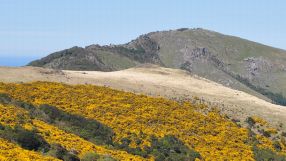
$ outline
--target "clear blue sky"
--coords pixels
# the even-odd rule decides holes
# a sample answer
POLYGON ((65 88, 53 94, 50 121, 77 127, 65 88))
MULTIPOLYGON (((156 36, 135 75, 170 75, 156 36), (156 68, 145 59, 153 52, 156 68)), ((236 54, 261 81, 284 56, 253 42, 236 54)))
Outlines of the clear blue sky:
POLYGON ((147 33, 152 31, 173 29, 185 27, 191 28, 200 27, 224 33, 241 37, 276 47, 286 49, 286 0, 175 0, 72 0, 0 0, 0 65, 23 65, 31 60, 41 57, 53 52, 74 46, 86 46, 92 44, 111 44, 125 43, 135 38, 141 34, 147 33))

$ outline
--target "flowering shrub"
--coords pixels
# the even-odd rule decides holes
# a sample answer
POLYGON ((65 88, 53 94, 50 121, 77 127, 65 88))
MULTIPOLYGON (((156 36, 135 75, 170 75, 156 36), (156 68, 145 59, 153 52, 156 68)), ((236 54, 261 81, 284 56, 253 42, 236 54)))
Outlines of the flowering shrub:
POLYGON ((29 118, 28 112, 23 109, 21 109, 11 105, 6 105, 0 104, 0 124, 8 125, 13 126, 21 124, 27 123, 30 119, 29 118))
POLYGON ((16 145, 5 140, 1 138, 0 139, 0 160, 16 160, 35 161, 57 161, 58 159, 52 157, 44 156, 36 152, 23 149, 17 145, 16 145))
MULTIPOLYGON (((38 143, 35 137, 34 133, 28 131, 20 127, 21 126, 29 130, 33 129, 37 130, 37 133, 41 135, 47 141, 52 145, 56 143, 63 146, 65 148, 70 151, 77 151, 80 157, 81 156, 88 152, 95 152, 108 156, 110 155, 117 159, 122 160, 134 160, 132 161, 141 160, 148 160, 143 158, 129 154, 126 151, 110 150, 107 149, 102 146, 98 146, 91 143, 73 134, 67 133, 51 125, 49 125, 39 120, 31 119, 28 112, 22 108, 11 105, 6 105, 0 104, 1 123, 0 124, 0 159, 6 160, 10 160, 13 158, 13 154, 16 153, 13 149, 24 152, 18 154, 22 156, 27 160, 37 160, 37 156, 39 159, 41 155, 35 152, 27 150, 22 149, 19 145, 27 149, 34 148, 34 143, 38 143), (6 139, 8 139, 14 142, 17 142, 18 145, 13 144, 8 142, 6 139), (30 141, 27 140, 31 135, 34 139, 30 141), (7 143, 7 148, 4 147, 7 143), (10 126, 14 128, 10 128, 10 126), (1 138, 4 137, 5 139, 1 138), (35 155, 38 154, 39 156, 35 155)), ((46 160, 44 158, 38 160, 46 160)), ((152 158, 149 159, 152 160, 152 158)))
POLYGON ((86 153, 91 152, 95 152, 99 154, 108 155, 110 155, 117 159, 122 160, 135 160, 133 161, 140 160, 144 160, 143 158, 136 156, 131 155, 126 152, 122 151, 114 150, 109 150, 101 146, 98 146, 91 143, 73 134, 67 133, 55 127, 38 120, 33 120, 33 124, 39 131, 42 136, 51 144, 59 144, 63 146, 65 148, 70 151, 74 151, 79 154, 80 157, 84 156, 86 153))
MULTIPOLYGON (((248 138, 248 132, 245 128, 240 128, 232 122, 223 117, 216 112, 210 112, 206 115, 196 111, 196 105, 185 103, 181 104, 177 102, 161 98, 154 98, 142 95, 136 95, 131 93, 114 90, 104 87, 100 87, 88 85, 83 85, 71 86, 58 83, 37 82, 26 84, 6 84, 0 87, 6 93, 17 99, 37 105, 46 104, 54 106, 70 113, 80 115, 88 118, 97 120, 112 128, 115 133, 115 141, 120 142, 125 138, 130 138, 130 135, 143 133, 147 135, 139 144, 132 140, 130 144, 131 146, 143 148, 151 145, 150 136, 154 136, 161 138, 167 135, 172 135, 180 140, 191 149, 194 149, 201 154, 202 158, 209 160, 253 160, 253 156, 252 147, 245 143, 248 138)), ((42 127, 43 123, 36 122, 38 128, 42 128, 42 132, 49 131, 48 125, 42 127)), ((68 150, 69 149, 80 145, 73 145, 69 147, 68 143, 74 142, 78 144, 78 140, 74 140, 66 142, 68 150)), ((88 146, 87 150, 82 150, 85 152, 92 148, 88 146)), ((56 139, 60 135, 56 135, 52 139, 56 139)), ((52 138, 44 137, 49 141, 52 138)), ((66 136, 62 138, 68 140, 66 136)))
POLYGON ((268 125, 267 121, 266 121, 263 119, 257 116, 253 116, 251 117, 254 121, 254 122, 263 126, 266 125, 268 125))

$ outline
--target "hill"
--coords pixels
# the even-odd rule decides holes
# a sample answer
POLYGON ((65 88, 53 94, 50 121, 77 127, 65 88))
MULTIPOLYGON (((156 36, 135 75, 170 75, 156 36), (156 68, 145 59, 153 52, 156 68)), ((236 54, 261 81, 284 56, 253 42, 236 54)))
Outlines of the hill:
MULTIPOLYGON (((11 82, 18 83, 38 81, 48 81, 61 82, 71 84, 90 84, 104 86, 126 91, 153 96, 159 96, 175 100, 194 100, 195 96, 199 100, 211 106, 217 106, 223 113, 236 120, 240 120, 243 124, 246 117, 258 116, 268 121, 273 126, 278 128, 282 122, 286 122, 286 107, 275 105, 241 91, 231 89, 214 82, 189 73, 183 70, 158 67, 160 66, 145 66, 119 71, 111 72, 89 71, 65 71, 33 67, 21 67, 17 68, 3 67, 0 68, 0 82, 11 82)), ((281 127, 286 130, 286 127, 281 127)))
POLYGON ((150 63, 170 68, 182 69, 192 73, 235 89, 241 90, 266 100, 270 99, 274 103, 285 105, 286 86, 285 82, 286 74, 286 68, 285 64, 286 58, 286 51, 274 48, 236 37, 230 36, 207 30, 201 29, 180 29, 171 31, 153 32, 140 36, 136 39, 126 44, 105 46, 93 45, 83 48, 79 47, 75 47, 54 53, 44 58, 32 62, 27 65, 32 66, 44 67, 48 68, 71 70, 82 70, 113 71, 125 69, 136 66, 139 64, 150 63))
POLYGON ((241 127, 239 123, 234 122, 218 112, 216 108, 209 109, 205 104, 186 101, 179 102, 161 98, 156 98, 115 90, 109 88, 90 85, 77 85, 73 86, 60 83, 42 82, 20 84, 10 83, 0 83, 0 111, 1 115, 0 126, 0 138, 1 144, 0 155, 4 160, 17 159, 24 157, 28 160, 38 159, 43 160, 100 160, 156 160, 160 161, 167 160, 173 161, 182 160, 259 160, 263 159, 272 160, 285 160, 286 145, 284 133, 279 129, 273 128, 264 120, 258 117, 250 117, 246 120, 248 128, 241 127))

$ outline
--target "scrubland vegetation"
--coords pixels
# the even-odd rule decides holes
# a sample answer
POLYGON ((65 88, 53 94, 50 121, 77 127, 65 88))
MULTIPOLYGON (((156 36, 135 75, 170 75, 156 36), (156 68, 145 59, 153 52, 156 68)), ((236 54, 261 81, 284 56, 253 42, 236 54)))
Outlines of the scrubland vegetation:
POLYGON ((192 104, 188 102, 178 102, 161 98, 156 98, 115 90, 105 87, 86 85, 71 86, 59 83, 39 82, 21 84, 8 84, 0 83, 0 109, 1 119, 0 138, 3 145, 0 150, 0 157, 9 159, 12 155, 5 155, 6 145, 10 147, 11 153, 18 150, 18 155, 22 155, 31 160, 37 158, 49 160, 138 160, 243 160, 285 160, 286 145, 284 133, 269 126, 266 121, 261 118, 254 116, 247 119, 248 127, 242 127, 221 114, 214 108, 206 110, 207 106, 203 104, 192 104), (36 140, 30 145, 26 144, 27 139, 36 140), (24 140, 20 136, 26 136, 24 140))

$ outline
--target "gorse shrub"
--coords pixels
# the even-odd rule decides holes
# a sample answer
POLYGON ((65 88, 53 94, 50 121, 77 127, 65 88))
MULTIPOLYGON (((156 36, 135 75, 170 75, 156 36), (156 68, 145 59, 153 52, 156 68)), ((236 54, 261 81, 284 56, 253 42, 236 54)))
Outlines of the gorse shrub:
MULTIPOLYGON (((139 157, 131 155, 123 151, 119 151, 114 149, 110 150, 87 141, 74 134, 68 133, 59 129, 53 126, 59 126, 65 127, 65 123, 58 121, 60 117, 54 117, 58 119, 51 125, 38 120, 39 119, 46 120, 50 120, 49 116, 40 108, 34 106, 34 105, 12 99, 8 99, 4 106, 0 102, 0 121, 4 125, 0 124, 0 131, 3 130, 0 136, 0 140, 2 138, 9 140, 18 144, 24 143, 22 146, 30 146, 29 144, 25 144, 22 139, 17 139, 22 142, 17 143, 15 140, 15 135, 11 135, 11 133, 15 133, 14 129, 18 129, 20 128, 26 131, 33 131, 38 136, 45 139, 51 145, 44 149, 39 147, 37 150, 45 155, 49 155, 54 157, 49 161, 59 158, 63 160, 78 160, 79 156, 89 151, 95 151, 104 156, 103 159, 108 160, 114 159, 108 155, 111 155, 120 160, 124 159, 135 160, 145 160, 139 157), (18 116, 23 116, 20 121, 18 116)), ((14 149, 17 150, 19 148, 11 146, 9 143, 9 147, 14 148, 10 150, 11 154, 5 151, 4 146, 0 146, 0 160, 10 160, 11 156, 16 157, 14 149), (3 155, 2 150, 7 154, 3 155), (14 155, 10 155, 13 153, 14 155)), ((36 156, 31 150, 31 155, 27 155, 27 152, 22 151, 18 154, 34 160, 30 158, 38 158, 42 155, 36 156)), ((85 126, 85 121, 80 120, 83 124, 80 126, 85 126)), ((78 127, 78 132, 83 127, 78 127)), ((42 156, 43 160, 50 157, 43 157, 42 156)), ((70 119, 71 122, 74 119, 70 119)), ((27 140, 27 137, 24 138, 27 140)), ((69 126, 67 123, 67 127, 69 126)))
POLYGON ((7 161, 13 160, 17 161, 27 160, 50 161, 59 161, 61 160, 48 156, 42 156, 40 152, 32 151, 24 149, 17 145, 7 140, 0 137, 0 160, 7 161))
MULTIPOLYGON (((200 109, 205 109, 207 105, 201 104, 192 104, 188 102, 178 102, 161 98, 157 98, 114 90, 104 87, 100 87, 89 85, 79 85, 73 86, 59 83, 40 82, 17 84, 0 84, 0 90, 10 96, 14 100, 22 101, 21 105, 22 109, 18 108, 24 118, 23 126, 29 125, 37 129, 39 134, 50 144, 54 143, 59 144, 69 152, 73 150, 80 159, 88 152, 95 152, 101 156, 107 154, 118 160, 196 160, 245 160, 255 160, 255 156, 253 148, 254 143, 260 149, 269 149, 275 154, 285 153, 285 147, 281 144, 281 151, 277 152, 274 148, 279 149, 278 144, 274 145, 272 141, 268 138, 249 133, 248 129, 240 127, 226 117, 221 115, 218 111, 212 110, 202 113, 200 109), (255 139, 249 140, 251 134, 255 139), (25 113, 29 113, 28 117, 25 113)), ((16 119, 9 120, 8 118, 18 118, 14 113, 18 111, 11 107, 9 110, 2 110, 6 117, 0 121, 11 125, 15 122, 22 123, 16 119)), ((256 123, 254 119, 249 123, 253 126, 256 123)))
POLYGON ((9 95, 14 99, 29 103, 38 106, 45 104, 55 107, 63 111, 74 115, 78 115, 86 118, 96 120, 111 128, 115 134, 113 138, 114 143, 122 144, 122 139, 127 138, 131 141, 127 144, 136 153, 144 152, 140 156, 144 155, 145 147, 151 147, 152 142, 150 137, 154 136, 158 138, 162 138, 167 135, 172 135, 183 142, 189 149, 193 149, 198 152, 205 159, 228 160, 229 158, 239 160, 243 158, 249 160, 253 159, 253 153, 250 145, 245 143, 248 137, 248 133, 246 129, 238 127, 236 124, 228 120, 215 111, 203 114, 195 110, 206 106, 204 105, 195 105, 188 103, 181 103, 161 98, 156 98, 125 92, 110 89, 110 88, 87 85, 83 85, 71 86, 59 83, 37 82, 24 84, 4 84, 0 89, 9 95), (138 135, 141 131, 147 136, 138 141, 137 137, 132 137, 132 135, 138 135))
MULTIPOLYGON (((121 139, 121 144, 119 145, 116 144, 115 147, 117 147, 121 149, 123 149, 132 154, 143 156, 143 157, 154 156, 156 161, 162 161, 167 160, 171 161, 182 160, 182 161, 187 160, 195 160, 195 158, 201 158, 200 154, 194 150, 188 147, 181 141, 174 136, 168 135, 161 138, 159 138, 155 136, 151 136, 150 141, 151 141, 151 145, 150 147, 146 146, 144 148, 132 147, 131 146, 131 139, 127 138, 125 138, 121 139)), ((142 138, 134 138, 138 140, 138 144, 140 144, 142 138)), ((145 135, 141 133, 140 135, 145 135)))
MULTIPOLYGON (((97 144, 113 144, 112 139, 114 135, 114 133, 111 128, 93 119, 88 119, 81 116, 68 113, 55 107, 44 104, 39 106, 39 108, 37 108, 31 104, 26 103, 21 101, 16 101, 12 99, 5 95, 3 95, 4 97, 3 98, 0 94, 0 101, 2 99, 1 98, 7 100, 6 103, 9 103, 23 108, 29 112, 31 118, 36 118, 44 121, 48 123, 53 124, 65 130, 73 133, 93 142, 97 144)), ((18 117, 22 117, 19 114, 18 117)))
POLYGON ((81 116, 70 114, 61 110, 58 109, 52 106, 46 105, 39 105, 39 110, 43 112, 46 116, 41 118, 46 118, 46 121, 50 123, 55 124, 61 128, 65 130, 76 134, 80 136, 85 139, 90 140, 95 143, 98 144, 112 144, 112 138, 114 134, 112 130, 112 129, 93 119, 88 119, 81 116))

